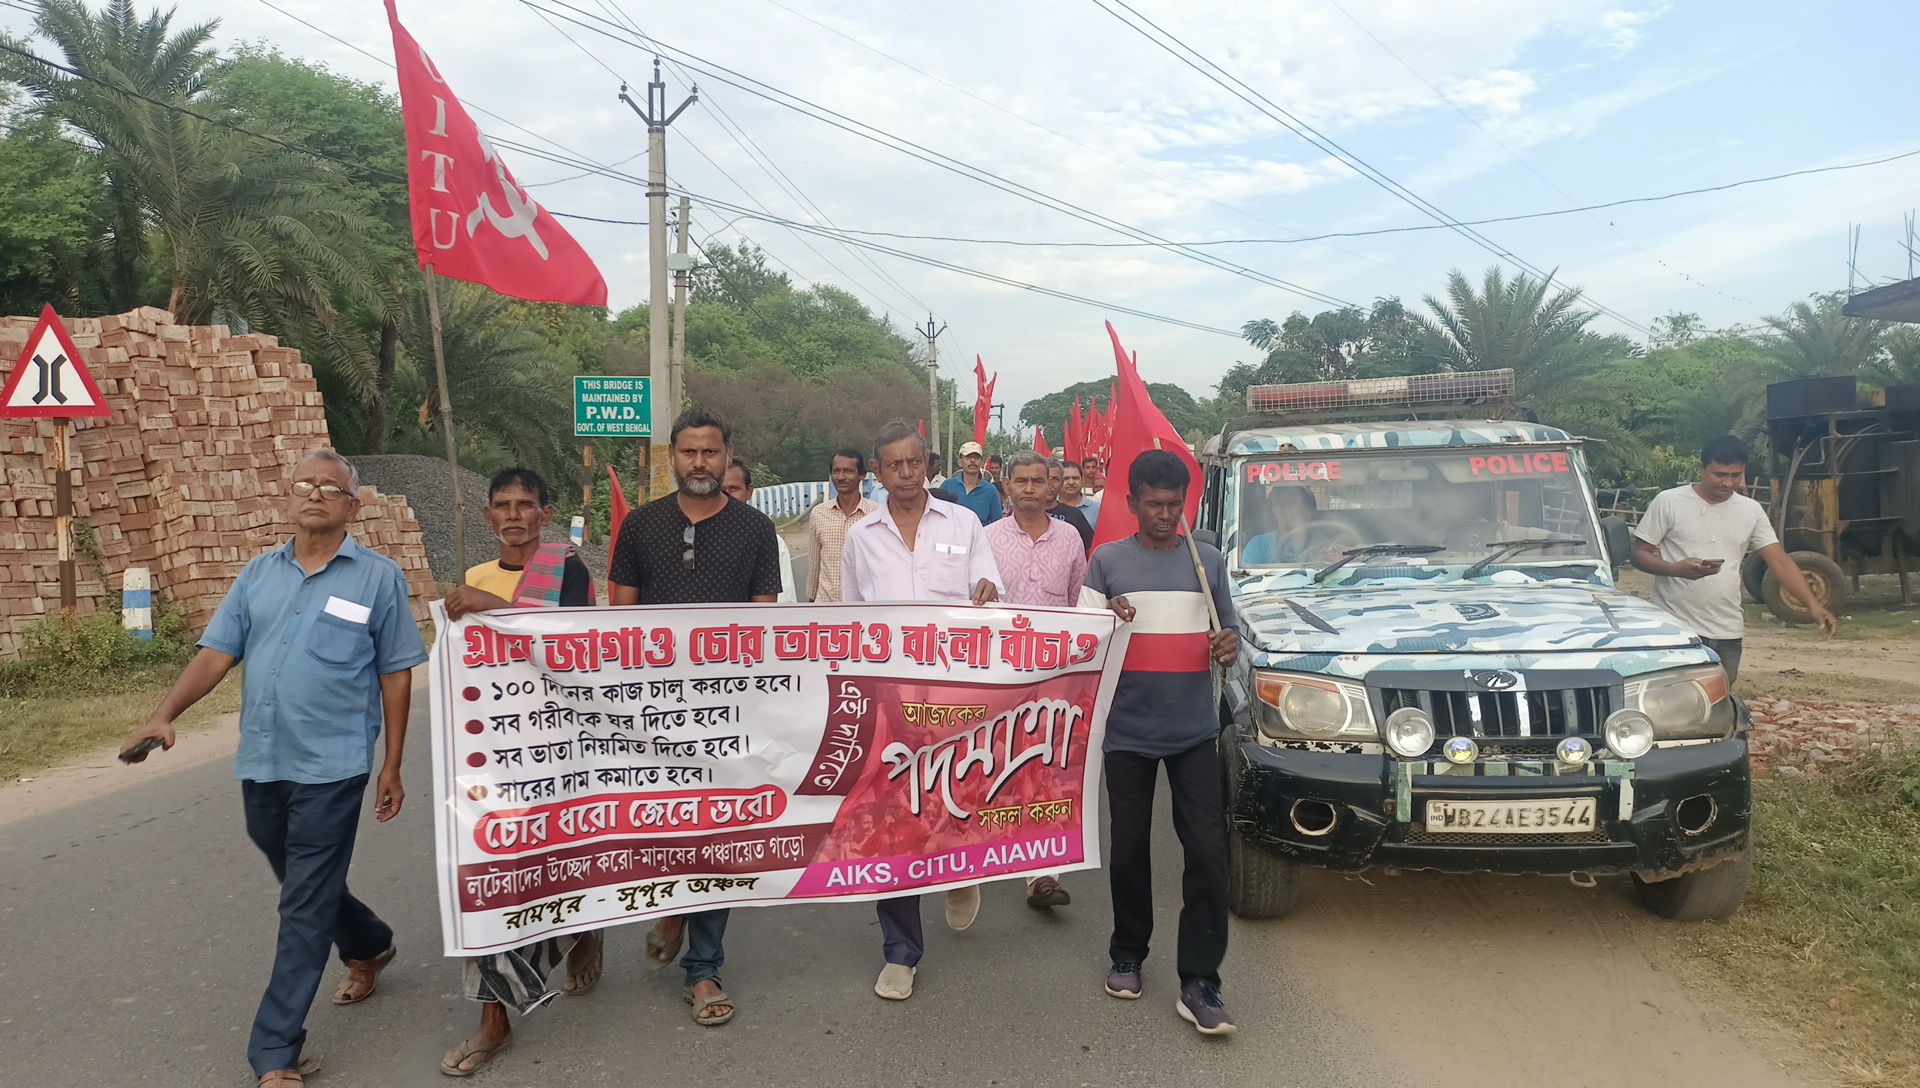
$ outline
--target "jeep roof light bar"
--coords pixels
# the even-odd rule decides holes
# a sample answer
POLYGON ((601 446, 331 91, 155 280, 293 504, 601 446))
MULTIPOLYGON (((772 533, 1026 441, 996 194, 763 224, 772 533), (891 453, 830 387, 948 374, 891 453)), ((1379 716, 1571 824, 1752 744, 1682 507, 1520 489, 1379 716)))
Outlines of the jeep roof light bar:
POLYGON ((1446 406, 1466 406, 1505 401, 1514 391, 1514 373, 1510 368, 1490 371, 1444 373, 1429 375, 1252 386, 1247 391, 1247 410, 1257 416, 1283 416, 1342 408, 1430 409, 1446 406))

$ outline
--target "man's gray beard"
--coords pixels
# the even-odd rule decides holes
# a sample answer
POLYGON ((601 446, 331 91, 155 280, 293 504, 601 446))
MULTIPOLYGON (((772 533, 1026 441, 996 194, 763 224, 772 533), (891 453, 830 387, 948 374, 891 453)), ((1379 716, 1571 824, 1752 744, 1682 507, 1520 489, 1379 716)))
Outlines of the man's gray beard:
POLYGON ((702 478, 697 480, 682 476, 676 472, 675 476, 676 484, 680 490, 697 497, 705 497, 713 495, 721 489, 721 483, 718 479, 711 477, 702 478))

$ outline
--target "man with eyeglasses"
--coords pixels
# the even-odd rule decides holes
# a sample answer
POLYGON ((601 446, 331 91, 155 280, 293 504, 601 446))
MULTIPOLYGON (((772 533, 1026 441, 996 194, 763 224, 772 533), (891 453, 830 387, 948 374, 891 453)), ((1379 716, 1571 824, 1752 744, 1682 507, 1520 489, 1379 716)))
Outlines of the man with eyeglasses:
POLYGON ((349 972, 331 999, 338 1005, 355 1004, 373 995, 378 976, 396 955, 392 929, 348 891, 346 881, 376 739, 386 724, 385 760, 376 784, 376 818, 383 823, 398 815, 404 795, 400 771, 411 697, 411 670, 429 657, 410 610, 406 579, 396 562, 357 544, 346 529, 359 509, 357 470, 331 449, 316 449, 295 464, 288 507, 295 533, 288 543, 249 562, 226 595, 201 640, 199 651, 144 726, 126 740, 121 759, 142 761, 154 743, 169 750, 175 742, 174 719, 210 692, 236 664, 245 662, 237 762, 248 836, 265 855, 280 886, 279 932, 270 982, 259 1006, 248 1046, 249 1060, 262 1086, 301 1085, 305 1019, 325 970, 330 945, 336 947, 349 972))
MULTIPOLYGON (((716 413, 696 407, 679 414, 670 431, 672 466, 678 491, 634 509, 623 522, 609 572, 611 606, 774 602, 782 588, 778 536, 770 518, 727 494, 721 485, 733 456, 730 428, 716 413)), ((688 950, 680 962, 685 974, 685 994, 701 1027, 728 1023, 735 1010, 718 977, 724 960, 723 939, 730 911, 720 908, 662 921, 648 937, 648 954, 655 968, 671 963, 684 935, 688 950)))

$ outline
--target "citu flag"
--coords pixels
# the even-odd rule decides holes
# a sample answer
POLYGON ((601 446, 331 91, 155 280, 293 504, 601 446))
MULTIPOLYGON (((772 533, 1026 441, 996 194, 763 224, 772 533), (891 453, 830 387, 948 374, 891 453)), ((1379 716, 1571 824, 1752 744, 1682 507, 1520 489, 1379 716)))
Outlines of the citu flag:
POLYGON ((394 44, 407 146, 411 219, 418 263, 441 275, 484 285, 501 294, 523 300, 605 306, 608 292, 603 277, 588 254, 516 181, 494 146, 480 131, 429 57, 399 22, 394 0, 385 0, 394 44))
POLYGON ((1119 375, 1115 395, 1107 408, 1110 425, 1109 452, 1106 463, 1107 488, 1101 503, 1093 547, 1123 539, 1138 532, 1138 522, 1124 498, 1128 493, 1127 478, 1133 462, 1143 452, 1158 448, 1175 455, 1187 464, 1190 476, 1185 513, 1189 527, 1197 516, 1202 487, 1200 466, 1183 439, 1153 402, 1134 362, 1122 346, 1110 322, 1106 325, 1114 348, 1119 375))
POLYGON ((608 550, 609 562, 615 553, 619 534, 630 510, 617 474, 610 463, 607 467, 610 479, 610 501, 611 511, 608 550))
POLYGON ((989 419, 991 414, 994 387, 997 383, 997 372, 990 381, 980 357, 976 355, 976 373, 977 392, 974 416, 973 441, 984 446, 987 436, 989 419))
POLYGON ((1043 426, 1037 426, 1034 447, 1034 451, 1044 457, 1050 458, 1054 456, 1053 452, 1045 438, 1043 426))

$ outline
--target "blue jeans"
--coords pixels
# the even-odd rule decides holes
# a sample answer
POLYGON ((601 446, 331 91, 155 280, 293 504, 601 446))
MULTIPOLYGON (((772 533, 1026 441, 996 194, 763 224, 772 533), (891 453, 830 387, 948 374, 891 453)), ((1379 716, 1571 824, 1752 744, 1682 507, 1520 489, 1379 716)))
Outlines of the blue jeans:
POLYGON ((342 960, 372 960, 393 945, 393 930, 347 891, 346 883, 367 776, 362 775, 336 783, 241 782, 248 836, 265 855, 281 886, 277 948, 270 980, 259 1006, 248 1047, 248 1059, 257 1075, 297 1067, 306 1036, 304 1021, 325 970, 330 946, 337 946, 342 960))
POLYGON ((717 978, 724 963, 724 936, 731 910, 724 908, 693 913, 685 917, 687 948, 680 961, 685 974, 685 984, 689 989, 702 981, 717 978))
POLYGON ((920 908, 921 895, 906 895, 876 901, 875 907, 883 937, 883 955, 886 963, 913 967, 918 965, 924 953, 924 939, 920 908))

